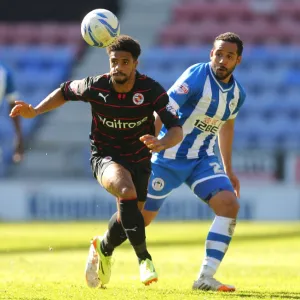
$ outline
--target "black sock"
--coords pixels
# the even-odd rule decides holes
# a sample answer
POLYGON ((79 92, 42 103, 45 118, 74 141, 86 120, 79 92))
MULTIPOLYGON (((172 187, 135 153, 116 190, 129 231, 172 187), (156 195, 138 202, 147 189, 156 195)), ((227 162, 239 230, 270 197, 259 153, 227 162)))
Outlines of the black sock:
POLYGON ((144 223, 144 219, 138 207, 137 203, 137 199, 133 200, 120 200, 120 212, 121 222, 127 237, 134 249, 139 260, 139 262, 148 258, 151 260, 151 257, 147 250, 146 243, 145 228, 144 223))
POLYGON ((108 231, 104 239, 102 240, 101 245, 101 249, 103 254, 107 256, 111 256, 115 248, 117 247, 127 240, 127 237, 120 221, 119 222, 117 218, 118 214, 117 211, 111 218, 109 221, 108 226, 108 231))

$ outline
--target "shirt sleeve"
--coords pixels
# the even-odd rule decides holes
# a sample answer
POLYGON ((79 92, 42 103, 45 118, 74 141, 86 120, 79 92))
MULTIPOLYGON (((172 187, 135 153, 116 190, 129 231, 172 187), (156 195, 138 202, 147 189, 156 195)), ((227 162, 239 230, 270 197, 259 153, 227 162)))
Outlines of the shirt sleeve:
POLYGON ((162 122, 167 129, 172 128, 170 127, 180 126, 179 121, 177 110, 173 108, 169 101, 169 97, 166 91, 157 83, 157 86, 155 90, 155 99, 153 103, 154 109, 155 111, 159 116, 162 122))
POLYGON ((201 64, 195 64, 184 71, 184 72, 177 80, 173 85, 168 91, 168 94, 170 98, 171 103, 175 110, 179 108, 192 96, 198 94, 200 90, 200 86, 199 82, 201 81, 201 77, 203 73, 204 66, 201 64))
POLYGON ((239 85, 238 84, 239 90, 239 99, 237 105, 232 114, 229 118, 230 119, 235 119, 237 116, 240 109, 244 103, 244 102, 246 98, 246 94, 242 87, 239 85))
POLYGON ((69 81, 62 83, 60 87, 63 94, 65 100, 70 101, 82 101, 87 102, 88 98, 89 98, 90 90, 92 82, 92 77, 88 77, 80 80, 69 81))

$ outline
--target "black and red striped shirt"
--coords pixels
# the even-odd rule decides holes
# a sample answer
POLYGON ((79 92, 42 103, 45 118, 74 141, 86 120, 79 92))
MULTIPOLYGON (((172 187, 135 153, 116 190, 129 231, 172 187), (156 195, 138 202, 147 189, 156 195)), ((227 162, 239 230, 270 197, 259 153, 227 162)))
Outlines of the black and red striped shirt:
POLYGON ((179 126, 178 118, 171 109, 168 109, 169 98, 166 92, 159 83, 148 77, 137 72, 135 83, 131 91, 127 93, 117 93, 113 88, 110 75, 105 74, 80 80, 69 81, 62 84, 61 89, 66 100, 76 101, 80 100, 90 103, 92 112, 92 121, 90 137, 92 155, 109 156, 116 158, 122 158, 128 162, 135 163, 152 158, 148 148, 138 139, 143 135, 148 134, 155 135, 154 119, 153 115, 154 111, 159 115, 166 128, 175 126, 179 126))

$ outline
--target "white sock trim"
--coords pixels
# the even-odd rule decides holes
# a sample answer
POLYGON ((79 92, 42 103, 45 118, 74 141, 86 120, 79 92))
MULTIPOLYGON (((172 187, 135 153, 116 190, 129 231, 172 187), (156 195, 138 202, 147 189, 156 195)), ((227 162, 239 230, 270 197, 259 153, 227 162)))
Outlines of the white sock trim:
POLYGON ((232 237, 231 236, 233 235, 235 226, 236 224, 236 219, 219 216, 215 216, 215 218, 211 226, 209 231, 212 232, 219 234, 232 237))
POLYGON ((206 243, 206 249, 214 249, 220 251, 224 253, 226 253, 228 246, 226 243, 221 242, 217 241, 213 241, 207 240, 206 243))

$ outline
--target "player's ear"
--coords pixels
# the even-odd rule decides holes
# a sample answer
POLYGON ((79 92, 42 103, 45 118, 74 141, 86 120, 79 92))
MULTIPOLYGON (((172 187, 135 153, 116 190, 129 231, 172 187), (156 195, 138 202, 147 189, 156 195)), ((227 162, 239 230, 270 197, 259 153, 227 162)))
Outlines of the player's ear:
POLYGON ((242 56, 238 56, 237 59, 237 65, 239 65, 240 64, 242 60, 242 56))
POLYGON ((214 49, 211 49, 210 54, 210 59, 212 60, 214 49))
POLYGON ((135 67, 136 69, 139 63, 139 61, 137 60, 134 61, 135 67))

